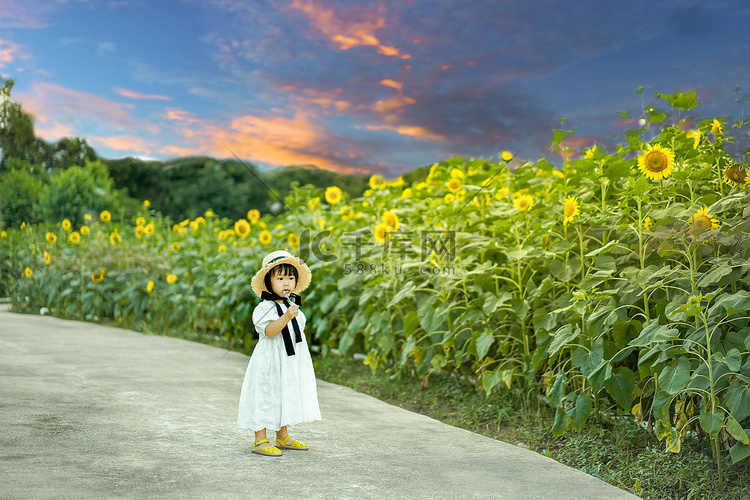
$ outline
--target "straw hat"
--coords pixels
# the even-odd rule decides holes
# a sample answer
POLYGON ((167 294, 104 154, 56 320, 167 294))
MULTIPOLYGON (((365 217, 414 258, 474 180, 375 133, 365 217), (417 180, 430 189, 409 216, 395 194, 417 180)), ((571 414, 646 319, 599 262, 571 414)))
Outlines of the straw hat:
POLYGON ((281 250, 269 253, 263 260, 261 269, 253 276, 251 283, 252 288, 256 295, 260 297, 263 291, 273 292, 271 290, 267 290, 265 284, 265 276, 272 268, 285 263, 291 264, 297 269, 298 275, 296 286, 292 293, 298 294, 309 286, 311 282, 311 273, 309 269, 302 259, 295 257, 288 252, 281 250))

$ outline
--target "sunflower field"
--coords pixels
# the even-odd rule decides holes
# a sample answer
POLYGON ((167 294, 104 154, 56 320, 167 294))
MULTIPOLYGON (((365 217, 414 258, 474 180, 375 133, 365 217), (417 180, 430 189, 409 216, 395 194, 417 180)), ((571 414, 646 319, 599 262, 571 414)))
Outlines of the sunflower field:
POLYGON ((570 131, 556 130, 550 147, 562 154, 562 165, 519 160, 506 150, 497 160, 453 158, 434 164, 423 178, 410 184, 373 177, 363 197, 350 198, 337 187, 296 186, 286 198, 282 215, 262 215, 252 206, 244 219, 232 221, 208 212, 194 220, 170 221, 144 205, 132 220, 105 212, 85 214, 86 225, 75 227, 69 222, 7 229, 0 234, 0 270, 15 311, 119 323, 129 328, 156 333, 184 329, 226 339, 239 349, 250 351, 255 339, 250 315, 257 302, 249 281, 266 253, 283 248, 305 259, 313 272, 313 284, 303 295, 303 307, 309 318, 308 335, 322 351, 362 352, 374 373, 428 379, 436 374, 461 376, 474 381, 479 392, 514 391, 529 401, 541 399, 557 410, 552 431, 557 435, 580 428, 606 412, 619 412, 635 419, 675 454, 689 432, 709 439, 719 472, 725 460, 741 461, 750 456, 750 211, 746 165, 738 161, 737 147, 748 134, 748 122, 711 119, 698 122, 683 118, 685 95, 663 96, 674 114, 647 113, 640 128, 629 131, 618 146, 575 150, 565 146, 570 131))

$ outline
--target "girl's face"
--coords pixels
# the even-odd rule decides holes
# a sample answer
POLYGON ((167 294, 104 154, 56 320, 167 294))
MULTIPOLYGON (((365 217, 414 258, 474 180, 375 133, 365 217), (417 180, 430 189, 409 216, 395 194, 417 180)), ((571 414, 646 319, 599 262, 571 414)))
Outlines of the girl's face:
POLYGON ((271 283, 273 293, 279 296, 284 296, 284 291, 291 293, 296 287, 296 278, 292 275, 284 275, 280 272, 277 274, 272 274, 271 283))

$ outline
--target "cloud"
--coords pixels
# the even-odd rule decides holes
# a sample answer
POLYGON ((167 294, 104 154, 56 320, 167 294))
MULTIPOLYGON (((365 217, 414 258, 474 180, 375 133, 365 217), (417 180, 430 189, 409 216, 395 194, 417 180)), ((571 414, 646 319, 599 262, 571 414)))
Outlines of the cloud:
POLYGON ((172 100, 172 98, 167 96, 142 94, 135 91, 115 87, 113 90, 116 94, 129 98, 134 99, 139 99, 162 100, 172 100))
POLYGON ((0 39, 0 69, 4 69, 18 60, 29 60, 31 57, 25 49, 20 44, 10 41, 0 39))
POLYGON ((119 132, 134 133, 146 132, 152 135, 158 134, 158 127, 149 121, 138 119, 133 116, 134 105, 115 102, 97 95, 70 89, 54 83, 36 82, 31 85, 30 91, 14 93, 15 98, 35 119, 35 132, 46 140, 53 141, 68 135, 75 135, 83 137, 92 137, 105 136, 119 132), (64 131, 66 135, 59 135, 64 131))
MULTIPOLYGON (((67 3, 63 0, 58 0, 54 2, 46 0, 3 0, 0 3, 0 27, 7 28, 40 29, 47 26, 61 4, 67 3)), ((89 0, 72 0, 85 3, 89 0)))
POLYGON ((164 117, 175 124, 174 130, 181 138, 159 152, 170 155, 187 155, 206 154, 218 157, 226 157, 231 155, 230 151, 240 157, 251 161, 273 165, 314 164, 322 168, 343 172, 361 172, 373 169, 371 165, 360 165, 362 155, 353 144, 348 144, 336 138, 334 133, 313 117, 300 113, 290 117, 268 115, 264 116, 245 115, 234 118, 228 123, 200 119, 183 110, 170 109, 164 117))
POLYGON ((118 135, 109 137, 97 136, 91 136, 87 137, 88 142, 96 148, 102 146, 116 151, 131 152, 135 151, 139 152, 138 156, 149 156, 158 146, 152 142, 137 136, 129 135, 118 135))
POLYGON ((387 18, 383 13, 385 9, 381 6, 376 10, 362 7, 348 8, 337 7, 336 9, 328 7, 318 0, 292 0, 290 7, 307 15, 317 30, 326 37, 341 50, 347 50, 357 47, 375 47, 378 54, 403 59, 410 59, 410 55, 402 53, 400 49, 394 46, 382 44, 375 33, 385 27, 387 23, 387 18))
POLYGON ((91 38, 83 36, 78 36, 74 37, 65 37, 58 40, 59 45, 63 47, 71 47, 77 45, 92 46, 95 52, 98 57, 105 58, 115 53, 117 49, 117 44, 110 42, 105 42, 97 41, 91 38))

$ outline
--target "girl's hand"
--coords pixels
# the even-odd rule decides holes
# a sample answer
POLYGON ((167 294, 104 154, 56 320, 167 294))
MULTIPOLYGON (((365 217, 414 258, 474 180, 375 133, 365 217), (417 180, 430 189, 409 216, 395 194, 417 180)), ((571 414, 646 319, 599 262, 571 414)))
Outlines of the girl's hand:
POLYGON ((298 315, 299 311, 299 306, 292 304, 287 310, 284 314, 283 316, 290 320, 298 315))

